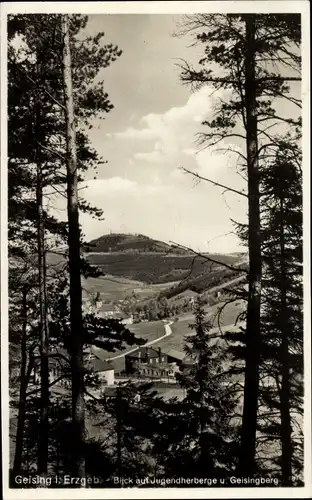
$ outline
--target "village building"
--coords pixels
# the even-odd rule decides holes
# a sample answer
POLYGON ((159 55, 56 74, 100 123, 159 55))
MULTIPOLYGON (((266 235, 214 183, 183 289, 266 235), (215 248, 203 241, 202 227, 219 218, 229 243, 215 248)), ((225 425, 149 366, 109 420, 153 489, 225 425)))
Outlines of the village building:
POLYGON ((134 318, 132 314, 128 315, 126 315, 126 314, 122 312, 118 315, 120 316, 116 319, 120 319, 124 325, 132 325, 134 322, 134 318))
POLYGON ((114 369, 112 365, 107 361, 101 359, 95 356, 87 360, 86 367, 90 372, 98 374, 99 381, 108 386, 113 386, 115 382, 114 369))
POLYGON ((128 325, 133 324, 133 315, 128 315, 124 313, 118 305, 110 303, 104 303, 99 299, 93 301, 87 298, 84 298, 83 303, 83 309, 85 313, 90 314, 95 314, 99 317, 106 319, 117 319, 121 320, 124 325, 128 325))
POLYGON ((127 374, 135 374, 147 378, 157 379, 174 383, 176 380, 176 375, 179 371, 185 357, 185 354, 173 349, 163 350, 161 348, 145 347, 141 347, 125 356, 125 370, 127 374))
POLYGON ((180 366, 184 363, 186 356, 186 354, 177 350, 173 349, 163 349, 162 352, 167 358, 168 362, 172 363, 173 362, 180 366))
POLYGON ((106 304, 107 303, 102 303, 100 304, 99 304, 95 312, 100 317, 109 319, 114 318, 116 318, 117 315, 121 313, 120 309, 119 307, 115 305, 110 303, 106 304))
POLYGON ((184 299, 194 300, 195 301, 200 295, 201 294, 193 290, 187 289, 185 290, 174 297, 175 300, 184 299))
POLYGON ((145 365, 143 364, 138 367, 138 373, 142 378, 157 379, 157 380, 169 383, 176 383, 176 375, 179 371, 179 367, 174 363, 163 363, 158 366, 154 365, 145 365))
MULTIPOLYGON (((70 388, 70 362, 68 352, 64 349, 60 349, 52 353, 49 359, 49 383, 56 387, 70 388)), ((114 368, 111 364, 100 357, 98 353, 93 351, 93 349, 88 349, 85 353, 85 363, 84 363, 86 370, 97 375, 102 385, 113 386, 115 382, 114 368)), ((37 359, 31 374, 31 382, 35 385, 40 385, 40 359, 37 359)))
POLYGON ((142 365, 155 365, 161 363, 167 363, 167 358, 161 354, 161 349, 155 349, 151 347, 141 347, 130 353, 125 355, 125 370, 127 374, 130 374, 138 371, 138 368, 142 365))

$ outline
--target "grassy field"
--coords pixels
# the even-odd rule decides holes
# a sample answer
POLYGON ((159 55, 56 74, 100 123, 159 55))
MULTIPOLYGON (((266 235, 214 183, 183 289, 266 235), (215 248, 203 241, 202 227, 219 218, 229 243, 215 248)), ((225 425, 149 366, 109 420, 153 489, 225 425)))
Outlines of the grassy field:
MULTIPOLYGON (((220 317, 220 325, 223 326, 234 324, 236 320, 239 313, 241 313, 244 309, 244 302, 239 300, 235 301, 235 302, 227 304, 222 310, 220 317)), ((213 326, 218 326, 217 316, 219 309, 223 306, 223 302, 210 307, 206 307, 207 315, 212 317, 213 322, 213 326)))
MULTIPOLYGON (((130 296, 139 301, 155 298, 160 294, 169 298, 173 297, 186 290, 190 289, 202 292, 232 278, 233 271, 225 268, 221 265, 215 265, 211 268, 211 262, 207 261, 205 256, 200 256, 195 259, 193 254, 179 255, 155 252, 130 253, 124 252, 116 252, 108 253, 92 252, 85 255, 88 261, 101 269, 104 275, 97 278, 83 279, 83 292, 85 296, 92 295, 99 292, 103 300, 111 301, 122 300, 130 296)), ((58 269, 65 266, 66 260, 60 253, 48 252, 47 259, 48 267, 58 269)), ((239 256, 227 255, 211 255, 219 261, 232 264, 237 260, 239 256)))
MULTIPOLYGON (((172 335, 160 341, 155 345, 164 349, 176 349, 183 352, 184 341, 185 336, 191 334, 192 330, 189 325, 194 322, 194 316, 191 312, 180 317, 179 321, 175 322, 171 325, 172 335)), ((243 304, 238 300, 236 303, 228 304, 222 311, 220 319, 220 325, 223 326, 232 325, 236 320, 238 314, 243 310, 243 304)), ((212 319, 214 318, 213 324, 214 328, 218 326, 216 315, 218 311, 218 308, 223 304, 221 304, 210 307, 206 307, 207 316, 211 315, 212 319)))
POLYGON ((134 294, 138 300, 144 300, 158 296, 162 291, 173 285, 173 283, 151 284, 147 284, 139 281, 108 275, 107 275, 96 278, 83 279, 83 297, 93 296, 98 293, 100 293, 102 300, 109 300, 110 302, 118 300, 122 300, 134 294))
POLYGON ((148 341, 153 340, 165 334, 164 327, 164 323, 161 321, 154 321, 152 322, 144 322, 131 325, 129 328, 132 332, 141 337, 146 339, 148 341))
MULTIPOLYGON (((171 323, 172 334, 156 343, 155 346, 165 349, 175 349, 181 351, 183 351, 186 336, 193 332, 189 325, 194 322, 194 316, 192 313, 188 313, 179 317, 179 321, 171 323)), ((164 335, 164 325, 162 321, 157 321, 155 322, 146 322, 133 325, 130 326, 130 330, 138 336, 148 341, 156 339, 164 335)), ((228 304, 222 311, 220 319, 220 325, 223 326, 232 325, 236 320, 238 314, 243 310, 243 306, 241 302, 237 301, 236 303, 228 304)), ((210 307, 206 306, 207 316, 212 316, 214 328, 218 326, 216 315, 221 304, 210 307)), ((124 369, 124 358, 119 358, 119 359, 112 361, 112 363, 116 371, 120 371, 124 369)), ((127 348, 113 354, 108 352, 108 359, 120 354, 125 353, 134 348, 129 346, 127 348)))

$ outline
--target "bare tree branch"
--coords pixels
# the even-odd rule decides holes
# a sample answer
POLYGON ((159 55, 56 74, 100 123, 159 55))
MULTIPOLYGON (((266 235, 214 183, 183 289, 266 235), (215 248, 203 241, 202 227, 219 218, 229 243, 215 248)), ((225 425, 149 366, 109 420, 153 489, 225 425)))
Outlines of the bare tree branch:
POLYGON ((181 248, 189 251, 205 260, 206 260, 227 268, 236 272, 243 272, 247 274, 248 274, 248 270, 243 268, 238 268, 212 258, 206 255, 196 251, 189 247, 170 241, 171 244, 177 248, 181 248))
POLYGON ((214 185, 222 188, 226 190, 226 191, 230 191, 245 197, 248 198, 248 195, 245 193, 229 187, 207 178, 202 176, 195 172, 193 172, 189 170, 184 167, 181 167, 182 171, 193 176, 194 177, 200 180, 203 180, 210 183, 214 185))

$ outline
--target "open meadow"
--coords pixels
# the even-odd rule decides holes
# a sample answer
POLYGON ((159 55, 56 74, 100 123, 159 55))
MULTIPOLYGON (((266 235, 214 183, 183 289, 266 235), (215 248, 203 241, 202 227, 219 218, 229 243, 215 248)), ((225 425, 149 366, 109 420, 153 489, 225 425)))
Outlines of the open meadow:
POLYGON ((84 297, 91 297, 99 293, 102 300, 113 301, 125 300, 128 297, 132 297, 138 300, 145 300, 151 298, 157 297, 159 293, 171 286, 175 283, 147 284, 142 282, 121 277, 118 277, 110 275, 105 275, 95 278, 91 278, 83 279, 83 293, 84 297))
MULTIPOLYGON (((194 313, 187 313, 187 314, 179 316, 179 320, 171 324, 172 335, 157 342, 157 346, 166 349, 175 349, 183 352, 185 341, 185 336, 190 335, 193 331, 190 326, 190 324, 194 323, 194 313)), ((235 323, 238 315, 243 311, 243 305, 241 301, 236 301, 238 302, 228 304, 223 308, 220 317, 220 326, 224 327, 235 323)), ((212 323, 212 327, 218 327, 218 321, 217 317, 219 308, 223 306, 222 302, 213 306, 206 306, 205 309, 207 314, 207 318, 211 317, 212 323)))

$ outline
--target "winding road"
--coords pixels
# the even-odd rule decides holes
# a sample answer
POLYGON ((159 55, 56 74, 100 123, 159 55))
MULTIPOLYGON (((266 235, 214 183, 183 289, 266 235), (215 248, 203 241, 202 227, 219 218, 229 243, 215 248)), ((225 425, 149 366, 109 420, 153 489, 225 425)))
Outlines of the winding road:
MULTIPOLYGON (((165 333, 164 335, 151 341, 148 341, 140 347, 149 347, 153 345, 167 337, 169 337, 172 333, 171 325, 174 321, 164 321, 164 325, 165 333)), ((227 282, 217 286, 213 287, 209 290, 208 289, 208 294, 222 289, 230 285, 235 284, 245 279, 245 276, 240 276, 227 282)), ((135 348, 112 357, 104 359, 108 362, 116 360, 122 358, 126 355, 130 354, 138 349, 136 346, 135 348)), ((244 323, 240 323, 237 325, 234 324, 230 325, 222 325, 222 328, 226 328, 228 330, 236 329, 244 323)), ((219 330, 219 328, 215 328, 210 331, 210 333, 214 333, 214 332, 219 330)))
MULTIPOLYGON (((149 347, 169 336, 172 334, 171 324, 174 323, 171 321, 167 321, 169 322, 164 323, 165 334, 162 336, 153 340, 149 341, 141 346, 142 347, 149 347)), ((113 361, 121 358, 136 351, 139 347, 135 347, 135 348, 110 358, 106 358, 107 363, 108 362, 113 361)))

